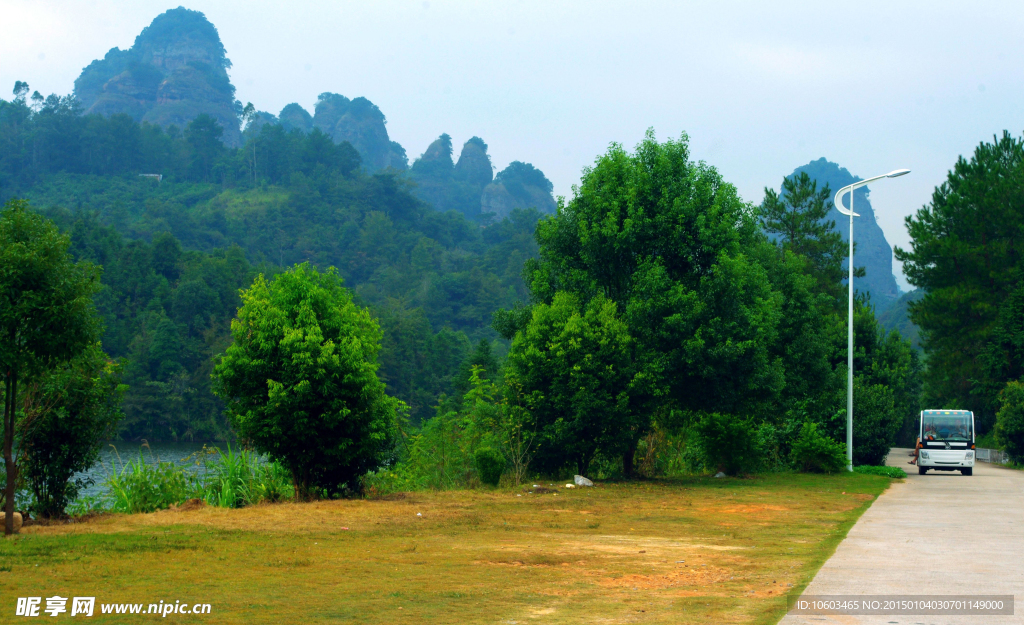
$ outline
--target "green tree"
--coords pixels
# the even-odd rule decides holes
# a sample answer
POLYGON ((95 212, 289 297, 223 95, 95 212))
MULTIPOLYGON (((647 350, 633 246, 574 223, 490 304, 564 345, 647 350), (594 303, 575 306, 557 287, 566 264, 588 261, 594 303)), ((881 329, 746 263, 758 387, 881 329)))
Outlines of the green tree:
POLYGON ((811 179, 805 171, 798 175, 783 179, 781 195, 773 189, 765 188, 765 198, 761 206, 761 222, 765 232, 777 236, 777 243, 781 249, 806 258, 810 265, 810 273, 817 279, 819 289, 839 298, 844 272, 842 266, 846 252, 842 237, 835 229, 835 221, 826 219, 832 207, 831 190, 827 184, 818 191, 817 181, 811 179))
POLYGON ((573 293, 559 292, 550 304, 537 304, 527 328, 515 336, 506 364, 506 384, 520 392, 535 422, 539 439, 533 463, 542 471, 555 472, 568 464, 584 475, 597 452, 616 457, 633 440, 649 416, 636 399, 642 396, 636 389, 646 381, 637 369, 633 342, 614 302, 598 295, 583 307, 573 293))
POLYGON ((110 361, 97 343, 69 362, 56 367, 39 376, 26 386, 24 419, 19 436, 20 461, 24 477, 34 495, 35 513, 44 518, 63 517, 68 504, 76 498, 81 489, 92 483, 84 478, 71 479, 75 474, 89 469, 98 459, 101 446, 114 435, 118 423, 122 417, 120 402, 125 387, 120 384, 120 366, 110 361))
POLYGON ((381 465, 392 447, 396 429, 396 415, 400 402, 386 395, 384 386, 376 374, 381 332, 368 311, 355 305, 334 269, 322 274, 306 263, 287 270, 269 282, 261 274, 242 296, 243 304, 232 324, 233 341, 214 370, 218 393, 226 402, 236 432, 255 447, 291 470, 297 497, 336 496, 346 488, 358 490, 358 477, 381 465))
POLYGON ((1010 381, 999 395, 1001 406, 998 412, 994 429, 997 441, 1010 457, 1013 462, 1024 463, 1024 381, 1010 381))
POLYGON ((19 400, 19 381, 32 379, 49 369, 73 359, 98 340, 99 326, 92 299, 99 287, 99 270, 89 262, 74 263, 68 251, 70 239, 61 234, 53 223, 32 212, 24 200, 11 200, 0 213, 0 370, 4 377, 3 445, 7 480, 5 490, 6 534, 13 533, 14 494, 20 471, 13 454, 15 434, 23 406, 19 400))
POLYGON ((184 136, 191 149, 191 157, 190 168, 193 179, 210 182, 217 159, 221 156, 225 149, 221 141, 223 129, 215 119, 204 113, 196 117, 185 129, 184 136))
MULTIPOLYGON (((770 358, 770 348, 775 342, 781 299, 772 289, 767 274, 747 251, 767 244, 757 225, 755 214, 713 167, 690 161, 687 137, 659 144, 651 131, 631 155, 616 143, 587 170, 572 200, 555 215, 539 223, 537 233, 541 258, 527 263, 526 274, 535 301, 550 303, 557 291, 570 291, 583 303, 599 295, 615 302, 637 347, 637 362, 645 364, 649 395, 662 396, 687 414, 710 412, 737 414, 777 395, 783 384, 782 364, 770 358)), ((650 427, 650 419, 628 434, 637 437, 626 445, 623 464, 628 473, 632 468, 631 450, 650 427)), ((511 313, 495 319, 505 328, 522 317, 511 313)))
POLYGON ((971 409, 977 414, 980 432, 992 425, 999 391, 1010 378, 986 379, 996 371, 986 369, 984 355, 997 333, 1001 307, 1020 286, 1024 272, 1024 254, 1020 253, 1024 235, 1024 141, 1005 132, 1001 137, 979 145, 970 160, 960 157, 944 183, 934 190, 931 203, 905 219, 911 239, 910 250, 895 249, 895 257, 902 262, 909 282, 925 291, 924 297, 909 306, 911 320, 920 328, 928 363, 924 390, 931 405, 971 409))

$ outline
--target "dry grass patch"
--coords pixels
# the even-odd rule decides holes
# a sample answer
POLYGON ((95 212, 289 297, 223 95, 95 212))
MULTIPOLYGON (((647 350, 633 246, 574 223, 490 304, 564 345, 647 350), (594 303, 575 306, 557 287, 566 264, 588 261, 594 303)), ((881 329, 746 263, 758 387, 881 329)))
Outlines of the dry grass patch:
MULTIPOLYGON (((168 616, 166 621, 226 623, 331 622, 376 623, 620 623, 773 623, 785 609, 785 593, 804 587, 862 511, 888 485, 888 478, 856 474, 836 476, 778 475, 748 479, 701 479, 611 484, 532 495, 510 490, 412 493, 386 500, 359 500, 267 505, 238 510, 195 506, 143 515, 102 515, 82 523, 28 527, 22 535, 0 543, 0 610, 12 616, 17 596, 97 596, 97 603, 175 601, 212 603, 211 617, 168 616)), ((95 622, 118 622, 117 617, 96 616, 95 622)))

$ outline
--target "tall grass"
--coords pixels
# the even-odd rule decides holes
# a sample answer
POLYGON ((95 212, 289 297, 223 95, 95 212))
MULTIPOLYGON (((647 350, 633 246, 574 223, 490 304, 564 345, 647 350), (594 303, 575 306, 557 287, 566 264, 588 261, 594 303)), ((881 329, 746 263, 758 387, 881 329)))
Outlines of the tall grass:
POLYGON ((264 462, 253 452, 245 450, 234 452, 229 445, 226 453, 221 452, 215 461, 206 463, 207 472, 203 481, 203 493, 201 497, 208 504, 222 507, 235 508, 253 505, 263 502, 277 502, 292 496, 292 484, 290 475, 287 470, 277 463, 264 462))
POLYGON ((196 467, 190 470, 181 466, 152 457, 153 463, 147 463, 141 449, 138 458, 123 463, 114 449, 117 459, 105 483, 108 487, 107 508, 112 511, 128 513, 151 512, 179 505, 191 499, 199 499, 212 506, 235 508, 287 499, 292 496, 292 485, 290 473, 276 462, 267 462, 254 452, 246 450, 234 451, 229 445, 226 452, 205 447, 188 458, 196 467))

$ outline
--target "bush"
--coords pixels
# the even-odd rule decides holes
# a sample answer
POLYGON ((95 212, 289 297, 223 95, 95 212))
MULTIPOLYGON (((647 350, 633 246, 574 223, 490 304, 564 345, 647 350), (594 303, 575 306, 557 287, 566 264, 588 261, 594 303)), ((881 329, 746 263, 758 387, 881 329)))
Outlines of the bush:
POLYGON ((323 274, 307 263, 292 268, 268 281, 261 274, 242 295, 243 304, 231 325, 233 341, 214 369, 217 392, 225 401, 236 432, 259 452, 284 465, 292 475, 296 495, 302 499, 340 495, 360 488, 362 475, 387 463, 397 436, 397 413, 402 403, 388 396, 376 372, 382 332, 368 310, 356 305, 333 267, 323 274))
POLYGON ((59 365, 29 384, 32 401, 21 437, 22 473, 34 496, 33 512, 40 517, 57 518, 65 516, 65 509, 91 481, 81 478, 72 479, 76 473, 89 469, 97 461, 102 441, 110 437, 122 417, 120 402, 125 388, 120 383, 120 366, 108 359, 96 343, 70 363, 59 365))
MULTIPOLYGON (((866 384, 858 377, 854 391, 854 426, 853 430, 854 440, 854 463, 866 465, 884 465, 886 457, 894 444, 902 422, 902 418, 895 408, 895 395, 892 389, 880 384, 866 384)), ((843 418, 845 422, 845 412, 843 418)))
POLYGON ((897 479, 902 479, 907 477, 906 472, 901 467, 883 466, 875 466, 863 465, 854 467, 855 472, 863 474, 877 475, 897 479))
POLYGON ((760 468, 762 459, 759 444, 758 430, 750 420, 733 415, 714 413, 705 413, 697 423, 695 429, 697 445, 707 466, 731 475, 737 475, 754 471, 760 468))
POLYGON ((827 473, 834 473, 843 470, 847 465, 846 446, 831 439, 819 432, 817 424, 808 422, 803 425, 790 453, 790 463, 796 469, 804 472, 827 473))
POLYGON ((996 416, 996 421, 994 429, 996 439, 1001 447, 1009 456, 1012 462, 1020 464, 1024 461, 1024 381, 1010 381, 999 396, 1001 406, 996 416))
POLYGON ((505 459, 495 449, 488 447, 481 447, 475 451, 475 461, 478 474, 481 481, 485 484, 496 487, 499 483, 501 475, 505 467, 505 459))

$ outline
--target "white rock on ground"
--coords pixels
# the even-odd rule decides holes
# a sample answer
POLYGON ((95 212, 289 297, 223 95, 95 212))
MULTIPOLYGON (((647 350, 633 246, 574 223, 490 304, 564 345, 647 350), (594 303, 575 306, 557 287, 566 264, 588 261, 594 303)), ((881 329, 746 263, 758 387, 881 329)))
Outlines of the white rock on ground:
POLYGON ((595 484, 589 479, 581 475, 575 475, 574 478, 575 485, 580 486, 585 486, 589 487, 595 484))

